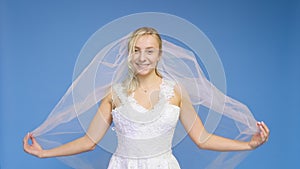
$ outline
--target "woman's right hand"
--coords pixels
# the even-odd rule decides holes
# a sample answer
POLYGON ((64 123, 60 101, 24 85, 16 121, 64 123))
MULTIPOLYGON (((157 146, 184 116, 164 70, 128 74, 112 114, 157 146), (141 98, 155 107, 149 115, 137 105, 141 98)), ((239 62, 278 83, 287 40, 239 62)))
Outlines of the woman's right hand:
POLYGON ((41 146, 39 144, 34 137, 32 133, 29 133, 24 137, 23 142, 23 147, 24 151, 28 153, 37 157, 42 158, 42 154, 43 150, 41 146), (32 142, 32 144, 29 144, 28 142, 29 138, 32 142))

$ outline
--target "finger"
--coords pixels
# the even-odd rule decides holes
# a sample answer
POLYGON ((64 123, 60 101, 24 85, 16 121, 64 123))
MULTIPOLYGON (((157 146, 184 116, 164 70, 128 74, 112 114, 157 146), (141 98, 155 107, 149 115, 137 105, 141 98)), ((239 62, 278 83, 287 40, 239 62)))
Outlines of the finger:
POLYGON ((26 142, 27 138, 28 140, 29 133, 28 133, 24 136, 23 141, 23 143, 26 142))
POLYGON ((264 132, 264 128, 262 128, 262 126, 261 122, 257 122, 257 126, 259 130, 259 132, 258 132, 261 137, 263 130, 264 132))
POLYGON ((263 132, 264 132, 266 138, 267 140, 270 134, 269 128, 267 126, 264 122, 261 122, 261 127, 263 132))
POLYGON ((261 133, 262 131, 267 138, 269 134, 269 129, 267 127, 264 123, 265 122, 257 122, 257 126, 259 127, 261 133))
POLYGON ((268 134, 269 134, 269 129, 264 122, 260 122, 259 125, 260 126, 262 127, 261 130, 268 134))
POLYGON ((258 122, 256 124, 258 128, 260 126, 260 122, 258 122))
POLYGON ((265 130, 261 125, 260 127, 260 131, 261 129, 260 135, 261 133, 261 138, 262 142, 265 142, 268 136, 268 135, 265 130))
POLYGON ((256 123, 259 130, 260 133, 262 130, 261 125, 262 127, 262 123, 260 122, 258 122, 256 123))
POLYGON ((23 141, 23 145, 28 145, 29 133, 28 133, 24 136, 23 141))
POLYGON ((33 133, 30 133, 30 137, 33 143, 37 143, 36 138, 33 133))
POLYGON ((261 132, 260 135, 260 142, 259 140, 260 144, 260 145, 264 143, 266 139, 266 138, 263 132, 261 132))
POLYGON ((30 145, 28 144, 29 134, 29 133, 24 137, 23 142, 23 148, 25 152, 29 153, 29 151, 30 145))
POLYGON ((268 134, 269 136, 270 131, 266 124, 262 121, 261 123, 263 127, 268 134))
POLYGON ((262 132, 264 136, 267 136, 267 133, 265 129, 262 125, 261 123, 259 126, 261 134, 262 132))
POLYGON ((32 144, 36 144, 37 142, 34 136, 32 134, 31 136, 32 144))

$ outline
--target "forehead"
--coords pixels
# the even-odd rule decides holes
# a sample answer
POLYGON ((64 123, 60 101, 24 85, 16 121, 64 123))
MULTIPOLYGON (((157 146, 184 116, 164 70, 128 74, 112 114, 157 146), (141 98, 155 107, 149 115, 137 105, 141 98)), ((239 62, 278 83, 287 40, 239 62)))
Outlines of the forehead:
POLYGON ((135 47, 143 49, 144 48, 159 48, 159 44, 158 39, 154 36, 156 35, 143 35, 139 37, 138 37, 134 46, 135 47))

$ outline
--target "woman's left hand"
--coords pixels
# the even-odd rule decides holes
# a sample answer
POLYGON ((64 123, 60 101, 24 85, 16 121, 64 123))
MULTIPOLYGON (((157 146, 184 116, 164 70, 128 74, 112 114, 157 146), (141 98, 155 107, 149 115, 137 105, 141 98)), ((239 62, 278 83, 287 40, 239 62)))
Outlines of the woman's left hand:
POLYGON ((263 122, 257 122, 257 125, 260 131, 252 136, 251 141, 250 139, 249 146, 252 148, 250 149, 255 149, 261 145, 268 141, 270 133, 269 129, 265 123, 263 122))

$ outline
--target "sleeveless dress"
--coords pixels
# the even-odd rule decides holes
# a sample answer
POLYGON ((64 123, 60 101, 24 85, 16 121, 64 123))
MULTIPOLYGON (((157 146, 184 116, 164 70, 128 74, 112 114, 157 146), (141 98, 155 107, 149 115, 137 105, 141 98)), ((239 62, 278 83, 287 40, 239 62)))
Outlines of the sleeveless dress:
POLYGON ((176 159, 172 153, 172 141, 177 122, 179 118, 180 110, 179 106, 172 105, 169 101, 174 95, 174 82, 163 79, 159 90, 157 103, 149 110, 138 104, 132 95, 128 96, 126 92, 124 92, 124 88, 121 84, 117 84, 112 87, 120 103, 120 105, 112 111, 113 122, 114 126, 113 128, 116 132, 118 140, 118 145, 116 151, 112 156, 109 163, 108 169, 181 169, 176 159))

